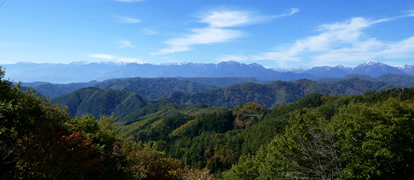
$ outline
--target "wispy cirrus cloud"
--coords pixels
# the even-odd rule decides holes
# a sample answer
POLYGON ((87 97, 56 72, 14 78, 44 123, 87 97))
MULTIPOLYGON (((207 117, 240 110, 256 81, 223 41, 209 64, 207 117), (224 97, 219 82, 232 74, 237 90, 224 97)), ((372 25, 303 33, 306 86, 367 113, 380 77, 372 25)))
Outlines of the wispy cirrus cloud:
POLYGON ((120 44, 119 48, 130 48, 135 47, 131 42, 123 39, 117 38, 115 38, 118 42, 120 44))
POLYGON ((119 41, 122 45, 121 48, 135 47, 136 46, 132 45, 130 41, 123 40, 119 40, 119 41))
POLYGON ((234 27, 247 25, 260 23, 278 18, 292 15, 300 11, 299 10, 298 8, 291 8, 289 12, 277 15, 261 15, 253 12, 247 11, 222 10, 212 11, 205 14, 200 18, 200 22, 205 23, 206 23, 211 27, 223 28, 228 27, 234 27))
POLYGON ((411 16, 409 17, 414 16, 414 10, 411 10, 407 11, 407 16, 411 16))
POLYGON ((138 23, 142 21, 139 19, 127 16, 116 16, 118 22, 123 23, 138 23))
POLYGON ((141 30, 143 31, 143 32, 148 35, 154 35, 160 33, 156 31, 149 28, 145 28, 141 30))
POLYGON ((181 38, 179 38, 171 39, 165 42, 168 44, 177 47, 184 47, 193 45, 198 44, 210 44, 214 43, 225 42, 241 36, 244 34, 241 31, 235 30, 216 28, 204 28, 200 29, 193 29, 191 30, 192 34, 186 36, 181 38))
POLYGON ((232 10, 214 10, 206 12, 199 16, 198 22, 203 23, 208 26, 204 28, 190 29, 189 31, 190 33, 182 36, 182 37, 170 39, 164 42, 171 47, 162 49, 156 52, 151 53, 151 55, 159 55, 178 52, 186 51, 190 50, 192 45, 210 44, 221 43, 230 41, 243 36, 245 34, 242 30, 230 29, 231 28, 253 24, 265 22, 273 19, 292 15, 299 11, 299 9, 294 8, 289 11, 291 12, 278 15, 271 16, 267 15, 262 15, 252 12, 248 11, 232 10))
POLYGON ((300 11, 300 9, 298 8, 291 8, 289 12, 287 13, 282 14, 275 16, 275 18, 279 17, 290 16, 300 11))
POLYGON ((319 34, 296 40, 292 45, 277 47, 275 51, 265 52, 255 55, 249 56, 251 60, 272 60, 277 62, 280 64, 285 64, 289 62, 300 62, 309 61, 316 65, 336 65, 341 62, 361 62, 373 59, 411 58, 414 58, 414 36, 395 42, 383 42, 374 37, 371 37, 364 33, 364 30, 377 24, 393 21, 400 18, 404 18, 414 16, 410 13, 405 15, 373 20, 361 17, 352 18, 343 22, 328 24, 324 24, 317 27, 319 34))
POLYGON ((86 56, 93 58, 105 60, 116 61, 114 62, 129 63, 136 63, 141 64, 145 63, 143 61, 136 58, 127 58, 114 55, 102 53, 98 54, 89 54, 86 56))

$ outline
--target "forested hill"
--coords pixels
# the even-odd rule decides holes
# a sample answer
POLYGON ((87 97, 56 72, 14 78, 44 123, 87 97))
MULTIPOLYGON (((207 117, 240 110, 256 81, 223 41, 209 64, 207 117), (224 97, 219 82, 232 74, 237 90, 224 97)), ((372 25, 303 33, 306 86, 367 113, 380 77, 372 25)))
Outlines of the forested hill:
POLYGON ((82 88, 91 87, 99 83, 96 81, 90 81, 92 82, 83 83, 79 83, 59 84, 54 84, 46 82, 25 83, 22 83, 22 86, 33 87, 38 92, 45 97, 52 98, 58 97, 59 96, 64 95, 82 88))
MULTIPOLYGON (((252 82, 258 84, 268 84, 273 81, 260 81, 254 78, 246 77, 225 77, 209 78, 205 77, 191 78, 186 78, 180 77, 178 78, 134 78, 112 79, 101 82, 93 81, 85 83, 53 84, 46 82, 22 83, 22 86, 26 86, 35 88, 35 90, 45 97, 54 98, 74 91, 86 87, 91 87, 108 88, 118 90, 124 90, 134 92, 148 99, 156 99, 175 91, 193 93, 197 93, 217 88, 226 88, 230 86, 247 82, 252 82)), ((375 81, 375 84, 380 85, 377 81, 400 85, 403 87, 409 87, 414 86, 414 76, 405 74, 388 74, 375 78, 365 75, 352 74, 342 78, 331 78, 314 80, 319 83, 326 84, 329 82, 337 82, 356 78, 371 81, 375 81)), ((363 90, 361 91, 357 91, 353 93, 344 93, 348 95, 361 94, 367 90, 363 90)), ((379 86, 369 90, 380 90, 379 86)))
POLYGON ((105 81, 94 86, 102 89, 106 89, 123 90, 137 93, 143 97, 149 99, 156 99, 164 95, 168 94, 172 92, 177 91, 192 93, 197 93, 217 88, 217 87, 211 85, 203 84, 191 81, 185 80, 180 80, 172 78, 130 78, 126 79, 118 79, 105 81))
POLYGON ((207 85, 203 86, 189 81, 176 80, 170 79, 156 79, 158 83, 149 83, 154 80, 137 78, 133 80, 124 80, 108 81, 105 87, 124 90, 100 89, 95 87, 82 89, 73 92, 56 98, 52 99, 52 103, 60 104, 69 108, 68 112, 72 115, 80 115, 91 114, 97 118, 102 114, 113 115, 125 121, 132 121, 134 116, 128 114, 148 105, 151 104, 164 101, 182 105, 192 105, 203 104, 209 107, 220 107, 233 108, 241 104, 252 102, 256 103, 268 109, 294 102, 307 95, 313 93, 319 93, 338 96, 345 95, 349 96, 356 95, 361 95, 368 91, 380 91, 393 88, 401 87, 393 84, 356 79, 349 79, 337 82, 318 83, 310 80, 299 80, 291 82, 281 81, 277 81, 267 84, 246 83, 235 85, 225 88, 219 88, 197 93, 188 93, 181 91, 175 91, 155 100, 152 100, 142 97, 141 92, 144 96, 155 97, 163 93, 174 90, 183 90, 173 87, 175 81, 178 87, 186 88, 187 91, 193 90, 194 91, 214 87, 207 85), (140 85, 134 84, 133 81, 142 83, 140 85), (167 84, 161 84, 166 80, 167 84), (170 87, 163 89, 160 87, 170 87), (142 86, 145 84, 149 86, 142 86))
POLYGON ((394 89, 381 92, 369 92, 362 96, 348 96, 338 97, 319 94, 311 94, 293 103, 268 110, 255 103, 247 103, 231 109, 184 106, 178 106, 167 103, 157 105, 152 112, 141 113, 141 119, 121 127, 121 132, 124 136, 131 137, 136 141, 141 141, 153 144, 153 149, 164 152, 168 157, 180 159, 187 167, 207 168, 218 176, 227 179, 272 179, 302 177, 312 177, 319 179, 330 177, 357 179, 369 176, 378 178, 383 177, 398 177, 402 178, 411 177, 414 163, 406 157, 411 157, 413 148, 410 144, 414 143, 411 137, 414 133, 413 126, 413 112, 414 88, 408 89, 394 89), (397 169, 390 168, 398 165, 397 169), (382 166, 383 162, 388 166, 382 166), (318 168, 322 166, 327 168, 318 168))
POLYGON ((270 81, 262 81, 255 79, 257 78, 249 77, 178 77, 175 79, 186 80, 187 80, 199 83, 212 85, 220 88, 224 88, 237 84, 241 84, 245 82, 251 82, 259 84, 266 84, 272 82, 270 81))
MULTIPOLYGON (((72 115, 82 112, 96 116, 109 113, 120 118, 117 123, 112 117, 100 116, 98 122, 90 115, 80 117, 70 116, 65 110, 30 92, 22 92, 21 87, 3 79, 3 72, 0 70, 0 131, 1 178, 10 179, 196 179, 202 177, 206 179, 379 179, 412 179, 414 175, 414 138, 414 88, 392 89, 380 92, 371 91, 359 96, 333 96, 317 93, 312 93, 294 102, 267 110, 255 102, 236 105, 233 109, 208 107, 202 104, 190 105, 179 105, 168 102, 151 103, 135 93, 121 90, 85 88, 56 99, 65 100, 75 111, 72 115), (120 126, 115 127, 114 122, 120 126)), ((324 92, 328 86, 305 80, 293 82, 276 82, 269 84, 269 88, 289 84, 281 91, 293 91, 310 93, 319 88, 324 92)), ((369 82, 351 79, 340 84, 328 84, 339 89, 353 89, 357 92, 370 89, 361 85, 369 82)), ((249 83, 230 87, 244 87, 258 90, 266 86, 249 83)), ((388 84, 371 83, 372 88, 384 87, 388 84)))
POLYGON ((107 89, 101 89, 92 87, 90 88, 85 88, 68 94, 63 96, 58 97, 52 100, 52 103, 56 104, 60 104, 63 108, 65 106, 69 107, 68 112, 72 115, 82 116, 88 114, 92 115, 97 118, 101 115, 113 115, 116 117, 121 115, 130 113, 149 104, 148 100, 144 99, 139 95, 135 93, 126 91, 107 89))
POLYGON ((54 84, 46 82, 22 83, 22 86, 26 86, 35 88, 37 92, 51 99, 59 96, 64 95, 79 89, 89 87, 97 87, 103 89, 126 90, 126 91, 135 92, 148 99, 155 99, 174 91, 180 91, 194 93, 200 92, 212 89, 217 88, 216 86, 205 84, 187 80, 180 80, 173 78, 125 78, 123 79, 112 79, 101 82, 93 81, 85 83, 54 84))
POLYGON ((314 81, 321 82, 337 82, 343 80, 356 78, 365 80, 374 81, 379 81, 389 83, 397 84, 406 87, 413 87, 414 85, 414 77, 413 75, 405 74, 385 74, 378 77, 374 78, 370 76, 361 74, 351 74, 341 78, 328 78, 318 79, 314 81))
POLYGON ((208 106, 233 108, 240 104, 243 104, 249 102, 254 102, 266 108, 273 108, 277 106, 297 101, 300 98, 312 93, 319 93, 333 95, 346 95, 350 96, 355 95, 361 95, 368 91, 379 91, 399 87, 401 86, 388 83, 363 80, 355 78, 339 81, 340 82, 319 83, 308 80, 299 80, 291 82, 281 81, 277 81, 267 84, 245 83, 221 89, 216 89, 195 94, 182 92, 174 92, 159 99, 159 101, 167 101, 179 104, 188 104, 186 105, 201 103, 208 105, 208 106))

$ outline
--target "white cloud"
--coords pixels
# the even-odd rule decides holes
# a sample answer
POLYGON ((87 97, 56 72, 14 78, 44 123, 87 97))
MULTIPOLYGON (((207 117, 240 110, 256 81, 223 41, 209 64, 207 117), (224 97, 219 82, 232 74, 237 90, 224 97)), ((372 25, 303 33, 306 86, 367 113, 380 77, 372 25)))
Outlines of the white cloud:
POLYGON ((129 58, 121 57, 109 54, 89 54, 88 57, 97 58, 95 59, 111 60, 120 63, 135 63, 142 64, 145 63, 141 60, 134 58, 129 58))
POLYGON ((277 18, 288 16, 290 16, 300 11, 299 10, 298 8, 292 8, 291 7, 290 12, 282 14, 276 15, 260 15, 253 12, 248 11, 226 10, 222 10, 212 11, 207 13, 203 16, 200 18, 200 22, 206 23, 211 27, 223 28, 226 27, 233 27, 246 25, 259 23, 277 18))
POLYGON ((134 17, 122 16, 117 16, 118 22, 123 23, 138 23, 142 21, 140 19, 132 18, 134 17))
POLYGON ((227 42, 243 35, 242 31, 208 27, 210 28, 194 29, 191 30, 192 34, 187 35, 181 38, 170 39, 164 42, 170 46, 170 48, 166 48, 162 49, 157 52, 150 54, 155 55, 159 55, 172 53, 179 52, 187 51, 191 49, 190 46, 194 45, 203 44, 212 44, 216 43, 227 42))
POLYGON ((121 48, 125 48, 134 47, 136 46, 132 45, 130 41, 123 40, 119 40, 119 41, 121 44, 122 45, 121 48))
POLYGON ((159 51, 150 53, 152 55, 160 55, 172 53, 186 51, 190 50, 190 48, 188 47, 173 46, 169 48, 165 48, 160 50, 159 51))
POLYGON ((411 37, 398 42, 394 43, 387 44, 386 48, 385 48, 377 53, 387 59, 402 58, 414 58, 414 36, 411 37))
POLYGON ((212 12, 211 12, 200 20, 200 22, 206 23, 211 27, 221 28, 224 27, 232 27, 246 24, 251 22, 252 20, 250 16, 250 12, 244 11, 214 11, 212 12))
POLYGON ((330 24, 325 24, 318 27, 319 34, 296 40, 294 44, 288 47, 278 47, 275 51, 260 53, 261 54, 250 56, 255 60, 272 60, 282 64, 293 61, 294 62, 302 62, 305 60, 311 61, 315 65, 336 65, 341 62, 361 62, 374 59, 406 58, 410 57, 414 58, 414 36, 397 42, 383 42, 376 39, 365 34, 364 30, 376 24, 392 21, 399 18, 407 17, 409 16, 397 16, 395 17, 372 20, 360 17, 355 18, 342 22, 330 24))
POLYGON ((291 7, 290 12, 274 16, 275 18, 287 16, 290 16, 300 11, 300 9, 298 8, 292 8, 291 7))
POLYGON ((293 7, 289 13, 273 16, 269 16, 259 15, 252 12, 247 11, 225 10, 218 10, 210 11, 199 17, 200 18, 199 22, 207 24, 207 27, 204 28, 192 29, 189 30, 191 33, 179 38, 175 38, 165 41, 165 44, 167 44, 171 47, 162 49, 156 52, 151 53, 151 55, 159 55, 178 52, 187 51, 191 49, 190 46, 194 45, 207 44, 221 43, 230 41, 243 36, 245 34, 239 30, 229 29, 227 28, 257 23, 285 16, 289 16, 299 11, 300 10, 293 7))
POLYGON ((126 40, 116 37, 113 38, 117 41, 118 41, 119 45, 118 48, 131 48, 135 47, 130 41, 126 40))
POLYGON ((94 58, 108 60, 112 60, 117 58, 118 57, 108 54, 90 54, 87 56, 94 58))
POLYGON ((188 46, 198 44, 210 44, 215 43, 226 42, 241 36, 243 34, 241 31, 224 29, 216 28, 204 28, 200 29, 196 29, 190 30, 194 33, 181 38, 177 38, 166 41, 165 43, 174 46, 188 46))
POLYGON ((142 2, 145 0, 116 0, 114 1, 121 2, 125 2, 129 3, 134 2, 142 2))

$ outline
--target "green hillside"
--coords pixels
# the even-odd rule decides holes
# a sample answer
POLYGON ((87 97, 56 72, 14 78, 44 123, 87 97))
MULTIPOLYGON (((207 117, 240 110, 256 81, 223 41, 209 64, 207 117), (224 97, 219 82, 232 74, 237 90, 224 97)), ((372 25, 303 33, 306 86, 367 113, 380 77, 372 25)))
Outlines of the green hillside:
POLYGON ((61 107, 68 106, 68 112, 72 115, 81 116, 89 114, 97 118, 101 115, 109 115, 117 117, 123 114, 126 114, 132 112, 149 104, 149 102, 140 96, 135 93, 126 91, 107 89, 103 89, 95 88, 91 87, 78 90, 63 96, 58 97, 52 100, 52 103, 61 105, 61 107))
POLYGON ((203 84, 207 84, 215 86, 220 88, 224 88, 237 84, 241 84, 245 82, 251 82, 259 84, 266 84, 272 82, 270 81, 260 81, 255 78, 251 77, 194 77, 190 78, 186 77, 179 77, 175 79, 186 80, 187 80, 203 84))
POLYGON ((56 97, 64 95, 79 89, 93 86, 97 84, 99 82, 93 81, 85 83, 77 83, 61 84, 41 83, 38 84, 34 83, 23 83, 23 85, 27 84, 27 86, 33 87, 36 91, 48 98, 52 99, 56 97))
MULTIPOLYGON (((204 105, 208 107, 218 107, 233 108, 241 104, 252 102, 256 103, 268 109, 294 102, 307 95, 313 93, 318 93, 330 95, 341 96, 346 95, 350 96, 355 95, 361 95, 368 91, 381 91, 401 86, 380 82, 363 80, 354 78, 336 82, 317 83, 309 80, 299 80, 292 82, 278 81, 267 84, 246 83, 235 85, 222 89, 218 88, 198 93, 188 93, 181 91, 175 91, 154 101, 148 100, 133 92, 127 91, 137 83, 124 83, 129 81, 122 81, 121 85, 127 85, 117 88, 125 90, 102 89, 96 88, 84 88, 62 96, 53 99, 51 103, 61 104, 62 107, 68 106, 70 114, 81 116, 86 114, 90 114, 97 118, 102 114, 109 115, 113 115, 117 118, 119 122, 128 123, 139 121, 145 114, 166 107, 156 107, 161 105, 159 104, 153 105, 149 107, 145 106, 159 102, 164 106, 163 102, 170 102, 177 105, 173 108, 178 108, 178 105, 191 105, 194 107, 204 105)), ((159 89, 159 84, 155 83, 154 87, 159 89)), ((167 106, 173 106, 171 103, 167 106)))
POLYGON ((180 80, 172 78, 131 78, 127 79, 122 79, 110 80, 100 83, 94 86, 103 89, 107 89, 122 90, 132 92, 134 92, 147 99, 156 99, 162 96, 170 93, 175 91, 193 93, 197 93, 217 88, 215 86, 193 82, 193 81, 184 80, 180 80))
MULTIPOLYGON (((245 95, 260 97, 269 92, 284 96, 285 103, 267 109, 254 102, 240 103, 232 108, 212 107, 203 104, 187 105, 177 104, 165 101, 151 103, 135 93, 121 90, 85 88, 54 99, 52 102, 65 102, 60 106, 69 106, 69 112, 28 91, 22 92, 21 87, 6 80, 0 80, 0 154, 3 158, 0 164, 2 177, 6 179, 176 179, 196 179, 202 177, 206 179, 411 179, 414 175, 414 138, 414 88, 397 88, 381 91, 368 91, 362 95, 346 96, 330 96, 329 93, 359 93, 367 90, 392 87, 392 84, 352 79, 336 83, 320 84, 306 80, 291 82, 280 81, 265 85, 246 83, 222 89, 233 102, 245 95), (303 97, 291 103, 286 102, 299 96, 303 97), (115 116, 117 120, 107 116, 99 116, 104 114, 115 116)), ((219 92, 215 89, 207 92, 219 92)))
POLYGON ((380 76, 376 78, 371 77, 367 75, 359 74, 350 74, 345 77, 341 78, 326 78, 314 80, 317 82, 337 82, 348 79, 352 79, 356 78, 366 80, 379 82, 390 83, 398 85, 400 85, 403 87, 413 87, 414 85, 414 76, 409 74, 385 74, 380 76))
MULTIPOLYGON (((378 121, 382 121, 382 117, 388 113, 399 113, 398 117, 408 116, 412 124, 413 117, 409 114, 414 111, 403 110, 399 111, 399 104, 406 108, 414 108, 409 105, 414 99, 414 88, 401 90, 397 89, 385 91, 380 93, 374 92, 367 93, 363 96, 350 96, 338 97, 319 94, 311 94, 291 104, 279 106, 271 110, 267 110, 255 103, 247 103, 231 109, 215 108, 197 108, 190 106, 178 106, 167 103, 159 107, 166 107, 145 115, 142 120, 122 126, 121 131, 124 136, 131 137, 136 141, 149 142, 157 151, 163 151, 169 157, 180 159, 188 167, 202 168, 206 167, 217 176, 221 177, 220 173, 232 168, 230 172, 226 173, 225 177, 232 179, 239 179, 245 177, 264 177, 272 179, 277 178, 290 177, 288 169, 266 169, 266 167, 276 166, 281 168, 295 162, 285 162, 292 156, 297 156, 297 161, 307 157, 301 154, 294 153, 315 153, 306 151, 296 144, 288 144, 281 146, 276 137, 291 138, 286 143, 303 143, 301 139, 292 138, 290 128, 301 130, 297 133, 307 133, 312 138, 314 129, 308 132, 306 128, 319 128, 323 126, 330 126, 329 120, 341 118, 345 115, 351 115, 357 117, 361 116, 361 121, 356 123, 362 123, 364 118, 375 114, 378 121), (297 148, 281 160, 276 159, 277 154, 272 154, 273 149, 278 148, 279 153, 286 147, 297 148), (261 167, 261 162, 270 163, 265 167, 261 167), (266 175, 267 171, 271 171, 270 177, 266 175), (275 156, 272 160, 265 158, 275 156), (370 109, 372 105, 374 109, 370 109)), ((355 171, 359 168, 346 160, 342 162, 344 169, 355 171)), ((352 175, 337 174, 329 169, 326 174, 336 177, 360 177, 352 175)), ((298 176, 309 177, 323 177, 312 173, 304 174, 306 169, 298 176)), ((340 132, 349 130, 360 131, 354 126, 348 125, 340 132)), ((314 159, 302 163, 304 167, 311 167, 314 159)), ((373 119, 371 126, 381 128, 373 119)), ((317 136, 324 136, 323 132, 316 129, 317 136)), ((387 146, 391 146, 393 142, 399 143, 394 141, 389 141, 387 146)), ((365 171, 375 177, 375 172, 365 171)), ((341 126, 337 126, 335 131, 340 131, 341 126)), ((329 156, 323 163, 329 163, 329 156)), ((357 143, 354 148, 362 148, 357 143)), ((392 157, 385 154, 381 157, 392 157)), ((390 163, 401 163, 396 160, 390 163)), ((380 149, 372 149, 380 153, 380 149)), ((374 166, 378 169, 386 167, 374 166)), ((346 153, 341 157, 346 159, 346 153)), ((362 137, 360 141, 367 141, 362 137)), ((351 158, 358 158, 357 154, 351 158)), ((398 133, 397 129, 392 133, 398 133)), ((403 136, 407 138, 409 134, 403 136)))
POLYGON ((414 85, 414 77, 413 75, 403 74, 386 74, 381 76, 375 79, 378 81, 380 81, 387 82, 400 85, 406 87, 413 87, 414 85))
POLYGON ((184 104, 188 105, 202 103, 214 107, 223 107, 232 108, 248 102, 254 102, 268 109, 271 108, 297 101, 300 98, 312 93, 319 93, 333 95, 361 95, 368 91, 380 91, 393 88, 400 87, 400 86, 388 83, 370 81, 354 78, 337 82, 319 83, 308 80, 299 80, 291 82, 281 81, 277 81, 267 84, 244 83, 221 89, 216 89, 194 94, 195 93, 174 92, 160 98, 159 101, 168 101, 177 104, 184 104))

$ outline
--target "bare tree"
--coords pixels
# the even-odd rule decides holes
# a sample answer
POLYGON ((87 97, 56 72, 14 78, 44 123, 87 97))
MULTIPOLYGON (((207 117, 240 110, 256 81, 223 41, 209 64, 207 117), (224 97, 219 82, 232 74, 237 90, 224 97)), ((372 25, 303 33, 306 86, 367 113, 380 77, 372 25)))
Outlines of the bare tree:
POLYGON ((297 134, 295 140, 298 146, 298 152, 293 155, 286 152, 287 158, 292 168, 287 169, 290 178, 295 177, 293 178, 308 179, 344 179, 344 174, 340 159, 339 160, 338 152, 335 146, 333 137, 328 131, 326 127, 322 123, 318 123, 318 127, 313 128, 309 128, 304 136, 297 134))

